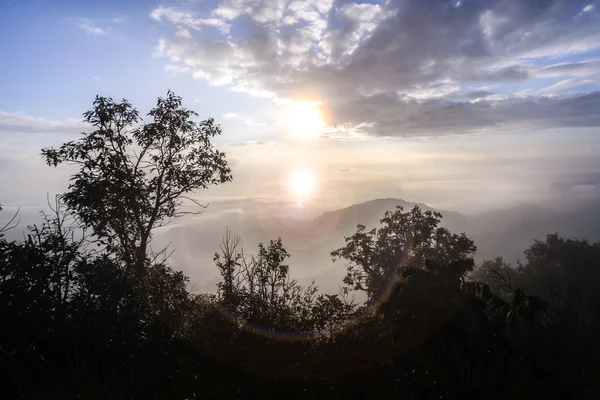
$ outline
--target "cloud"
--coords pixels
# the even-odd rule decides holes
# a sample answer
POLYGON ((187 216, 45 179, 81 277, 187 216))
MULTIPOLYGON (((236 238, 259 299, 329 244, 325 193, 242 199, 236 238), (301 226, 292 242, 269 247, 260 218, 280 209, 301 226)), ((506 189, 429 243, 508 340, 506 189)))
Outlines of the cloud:
POLYGON ((121 16, 123 17, 114 17, 112 18, 112 22, 116 24, 120 24, 125 22, 130 19, 128 18, 130 17, 121 16))
POLYGON ((30 116, 23 113, 9 113, 0 110, 0 134, 5 133, 71 133, 80 132, 88 126, 79 120, 75 119, 54 120, 41 117, 30 116))
POLYGON ((472 91, 465 94, 465 97, 473 99, 485 98, 494 95, 494 93, 490 91, 482 90, 474 90, 476 91, 472 91))
POLYGON ((562 80, 554 84, 539 90, 535 93, 550 94, 567 89, 587 85, 596 85, 600 83, 600 79, 583 79, 572 78, 568 79, 562 80))
POLYGON ((165 70, 169 73, 171 77, 174 77, 181 73, 188 72, 190 68, 186 66, 182 66, 178 65, 169 64, 165 66, 165 70))
POLYGON ((88 34, 92 35, 97 36, 105 35, 108 31, 108 28, 102 28, 98 26, 97 26, 95 22, 89 19, 85 18, 81 18, 77 20, 77 25, 82 29, 88 34))
POLYGON ((235 113, 227 113, 222 116, 222 117, 227 120, 235 119, 239 119, 240 118, 239 114, 235 113))
POLYGON ((222 116, 223 119, 228 120, 237 120, 241 121, 244 125, 249 126, 264 126, 267 124, 262 122, 258 122, 253 119, 248 117, 242 116, 236 113, 227 113, 222 116))
POLYGON ((541 128, 564 127, 591 127, 600 126, 600 91, 584 95, 553 97, 529 97, 520 98, 514 97, 497 101, 485 100, 469 102, 459 102, 431 100, 422 102, 400 97, 396 94, 389 93, 359 98, 353 103, 348 103, 337 111, 341 114, 336 119, 342 119, 354 124, 371 121, 377 124, 371 131, 372 135, 389 137, 394 136, 420 136, 430 134, 437 135, 459 133, 477 132, 494 129, 520 129, 530 127, 541 128))
POLYGON ((357 3, 348 0, 310 1, 225 0, 205 15, 163 7, 156 8, 151 14, 152 18, 172 22, 175 33, 170 37, 161 39, 154 53, 171 64, 185 66, 194 77, 238 91, 275 99, 306 98, 322 101, 329 114, 328 123, 333 127, 357 128, 373 135, 397 135, 454 133, 528 124, 533 127, 544 127, 551 123, 561 126, 595 126, 600 102, 596 93, 550 99, 540 97, 539 85, 533 85, 537 79, 554 78, 561 81, 600 73, 600 60, 571 62, 567 57, 600 48, 600 14, 589 12, 578 15, 588 5, 585 1, 539 0, 525 2, 516 0, 464 1, 459 4, 446 1, 388 0, 379 4, 357 3), (515 96, 479 91, 468 92, 466 102, 463 90, 469 87, 515 84, 526 86, 515 96), (211 25, 233 27, 217 38, 192 34, 180 27, 196 30, 211 25), (585 104, 588 108, 577 111, 572 108, 575 103, 585 104))
POLYGON ((150 14, 151 18, 157 21, 163 21, 163 19, 178 25, 198 30, 205 26, 211 26, 217 28, 226 33, 229 31, 229 24, 218 18, 200 18, 191 12, 180 10, 176 8, 159 6, 160 7, 154 9, 150 14))
POLYGON ((537 69, 533 73, 536 77, 550 78, 554 77, 577 76, 588 76, 600 74, 600 60, 587 60, 587 61, 568 63, 569 62, 556 64, 537 69))
MULTIPOLYGON (((233 20, 240 16, 245 14, 250 16, 258 22, 263 23, 273 22, 282 19, 286 1, 282 0, 225 0, 213 11, 213 15, 224 20, 233 20)), ((289 7, 291 10, 295 6, 299 6, 301 2, 297 2, 291 1, 289 7)), ((326 3, 330 0, 323 0, 326 3)))
POLYGON ((235 147, 251 147, 249 146, 258 147, 281 147, 282 145, 281 143, 273 141, 243 141, 239 142, 235 142, 228 144, 228 146, 235 147))
MULTIPOLYGON (((556 189, 556 191, 567 195, 570 200, 582 199, 593 200, 600 199, 600 173, 589 170, 581 169, 555 178, 551 185, 556 189)), ((594 163, 590 163, 589 167, 593 168, 597 171, 599 166, 597 161, 594 163)))

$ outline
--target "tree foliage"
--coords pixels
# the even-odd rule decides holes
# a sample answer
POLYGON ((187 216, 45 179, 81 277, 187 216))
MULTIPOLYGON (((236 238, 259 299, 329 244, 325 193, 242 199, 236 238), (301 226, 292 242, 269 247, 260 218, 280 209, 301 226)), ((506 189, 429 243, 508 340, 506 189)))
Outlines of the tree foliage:
MULTIPOLYGON (((17 210, 13 216, 2 226, 0 226, 0 238, 4 237, 4 233, 14 228, 18 225, 19 221, 15 221, 16 217, 18 216, 19 210, 17 210)), ((3 209, 2 205, 0 205, 0 211, 4 210, 3 209)))
POLYGON ((214 148, 210 140, 221 133, 221 129, 212 118, 197 123, 193 120, 198 114, 183 107, 181 98, 169 91, 166 98, 158 98, 156 105, 148 114, 152 122, 139 125, 141 119, 137 110, 125 99, 119 103, 110 98, 96 96, 93 109, 84 113, 84 120, 95 128, 94 132, 84 134, 80 140, 67 142, 57 149, 47 148, 42 150, 42 154, 48 165, 56 166, 62 163, 74 163, 79 171, 72 176, 68 192, 62 196, 67 207, 75 212, 84 224, 92 228, 96 236, 122 257, 130 271, 141 277, 147 264, 147 251, 153 229, 167 224, 174 219, 191 212, 182 208, 184 199, 196 202, 187 195, 196 190, 231 181, 231 173, 224 154, 214 148))
POLYGON ((366 232, 366 226, 359 225, 356 233, 347 239, 344 247, 332 252, 334 260, 343 258, 349 261, 344 283, 352 289, 366 292, 369 301, 375 301, 390 284, 402 268, 423 269, 427 267, 456 265, 462 267, 452 273, 458 277, 469 271, 472 266, 467 263, 457 263, 461 261, 471 261, 476 249, 475 243, 464 234, 455 234, 440 225, 442 214, 428 210, 423 212, 417 205, 410 212, 403 212, 403 208, 399 207, 393 212, 387 211, 380 221, 382 225, 380 229, 374 228, 366 232))
POLYGON ((555 318, 573 318, 588 323, 596 319, 600 310, 600 299, 597 288, 600 283, 600 270, 594 266, 600 264, 600 243, 591 244, 587 240, 563 238, 555 233, 547 235, 544 241, 534 240, 533 244, 526 250, 525 255, 527 262, 524 266, 520 262, 516 268, 503 262, 502 257, 492 261, 486 261, 475 271, 473 276, 490 284, 497 291, 507 297, 511 295, 510 287, 520 287, 537 294, 548 303, 548 312, 555 318))
POLYGON ((215 262, 223 280, 218 285, 218 299, 221 304, 245 323, 277 332, 298 333, 310 333, 331 331, 340 326, 350 315, 354 309, 354 304, 336 295, 319 295, 314 283, 305 288, 290 276, 289 266, 284 262, 291 256, 285 249, 280 238, 276 240, 271 240, 267 246, 259 242, 257 255, 246 254, 241 246, 239 237, 233 236, 228 229, 221 245, 221 253, 215 253, 215 262))
MULTIPOLYGON (((493 397, 508 398, 539 395, 548 398, 597 394, 595 384, 600 376, 598 350, 593 339, 599 328, 595 319, 582 320, 566 315, 540 323, 545 301, 518 288, 522 272, 513 269, 503 282, 512 288, 512 298, 494 294, 495 285, 462 280, 453 271, 466 268, 453 265, 403 269, 388 301, 377 311, 348 322, 353 315, 341 296, 313 293, 308 301, 285 294, 299 287, 299 293, 308 293, 289 278, 288 255, 279 239, 258 247, 257 255, 246 255, 233 234, 226 235, 222 251, 216 259, 224 278, 217 297, 191 295, 186 289, 186 277, 161 263, 151 264, 141 284, 133 287, 126 273, 126 265, 103 250, 99 252, 82 245, 82 236, 72 235, 67 218, 47 215, 40 226, 31 226, 30 236, 19 242, 0 242, 0 316, 5 323, 0 327, 0 365, 6 394, 12 398, 173 398, 272 397, 302 393, 303 397, 360 396, 383 398, 493 397), (250 326, 249 330, 232 320, 222 308, 227 308, 250 326), (320 333, 291 341, 284 334, 320 333), (505 316, 514 311, 515 325, 505 316)), ((550 256, 569 260, 561 250, 568 240, 532 245, 533 263, 522 266, 539 270, 552 267, 550 256)), ((594 245, 581 245, 593 255, 594 245)))
POLYGON ((181 100, 170 92, 150 114, 154 122, 140 126, 137 112, 127 103, 98 98, 86 118, 97 130, 56 150, 46 148, 42 154, 51 165, 72 161, 79 167, 66 194, 59 198, 51 214, 42 214, 42 224, 30 226, 24 239, 9 241, 0 234, 0 376, 4 398, 48 399, 255 398, 598 398, 600 394, 599 298, 596 289, 599 283, 600 244, 550 234, 545 241, 535 241, 526 253, 526 262, 513 267, 498 257, 473 270, 475 245, 465 234, 457 235, 441 227, 441 214, 418 209, 385 212, 380 227, 369 231, 362 225, 333 256, 349 261, 345 285, 338 294, 320 293, 314 284, 304 287, 291 277, 289 257, 281 239, 259 244, 255 255, 244 252, 240 239, 228 231, 214 260, 222 279, 216 293, 192 294, 187 289, 188 278, 174 266, 147 253, 152 230, 187 212, 181 203, 192 191, 232 179, 223 154, 213 149, 209 140, 220 131, 213 121, 191 122, 192 112, 181 108, 181 100), (355 289, 367 293, 367 302, 358 306, 347 298, 355 289))

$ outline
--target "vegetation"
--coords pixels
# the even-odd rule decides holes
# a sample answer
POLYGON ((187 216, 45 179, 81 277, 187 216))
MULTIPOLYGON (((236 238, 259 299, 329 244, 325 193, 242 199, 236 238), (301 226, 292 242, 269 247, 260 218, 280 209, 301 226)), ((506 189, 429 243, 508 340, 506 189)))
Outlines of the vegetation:
POLYGON ((68 192, 63 195, 62 199, 69 209, 75 213, 84 226, 92 228, 94 234, 108 246, 107 251, 119 256, 127 266, 129 274, 135 272, 136 278, 141 279, 148 261, 147 251, 153 229, 167 224, 174 219, 191 212, 181 208, 183 199, 198 203, 186 195, 194 190, 230 181, 232 177, 223 153, 213 148, 210 139, 222 132, 212 119, 197 123, 191 119, 196 113, 182 107, 182 100, 169 91, 165 99, 159 98, 156 106, 148 114, 154 122, 135 127, 140 120, 138 111, 125 100, 118 104, 110 98, 96 97, 93 109, 84 114, 84 120, 97 129, 78 141, 65 143, 58 149, 42 149, 42 155, 48 164, 55 166, 62 163, 75 163, 80 170, 72 177, 68 192))
POLYGON ((186 290, 187 279, 150 248, 153 229, 191 211, 182 204, 192 191, 232 180, 224 154, 214 149, 210 139, 221 132, 213 120, 193 122, 194 113, 181 107, 181 99, 170 92, 150 113, 151 123, 139 126, 138 112, 125 100, 120 103, 99 96, 85 118, 97 129, 80 140, 41 153, 50 166, 70 161, 79 167, 66 194, 58 197, 50 215, 43 214, 41 224, 28 227, 29 234, 22 241, 7 241, 1 233, 15 224, 0 228, 0 369, 5 398, 47 399, 252 398, 491 398, 597 398, 600 394, 600 349, 598 345, 600 297, 595 289, 600 282, 600 244, 549 235, 545 241, 536 241, 526 253, 526 263, 513 268, 498 258, 475 268, 473 258, 477 246, 464 234, 455 234, 440 226, 442 215, 430 211, 397 209, 384 213, 380 228, 367 231, 363 225, 331 256, 348 261, 344 284, 338 295, 320 294, 315 284, 304 287, 291 278, 286 260, 290 257, 280 239, 259 245, 256 254, 247 253, 229 230, 213 260, 222 278, 216 294, 195 295, 186 290), (368 295, 364 305, 348 301, 354 290, 368 295))

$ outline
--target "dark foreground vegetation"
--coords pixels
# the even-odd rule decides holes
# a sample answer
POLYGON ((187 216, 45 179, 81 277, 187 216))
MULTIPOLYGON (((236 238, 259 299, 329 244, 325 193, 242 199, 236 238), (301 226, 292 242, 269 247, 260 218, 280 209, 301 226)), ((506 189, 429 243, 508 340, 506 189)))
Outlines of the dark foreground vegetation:
POLYGON ((416 399, 431 398, 600 398, 600 361, 598 312, 600 305, 600 245, 553 235, 529 247, 523 265, 507 266, 500 257, 474 268, 475 245, 467 236, 455 234, 440 226, 442 215, 417 208, 391 210, 382 217, 380 229, 369 231, 360 226, 331 257, 346 260, 348 273, 337 295, 320 294, 315 286, 303 287, 290 278, 286 260, 290 256, 279 239, 260 246, 254 254, 245 253, 236 237, 227 231, 214 263, 223 277, 216 294, 198 295, 187 291, 187 277, 166 265, 166 252, 151 249, 152 230, 194 210, 183 203, 193 191, 232 180, 224 154, 214 149, 209 139, 221 133, 214 121, 192 122, 193 113, 181 107, 181 99, 170 93, 148 114, 151 122, 140 126, 138 113, 130 104, 97 97, 93 110, 83 115, 96 130, 58 148, 41 151, 49 165, 72 163, 78 167, 67 193, 58 197, 52 211, 18 241, 0 240, 0 368, 3 398, 51 399, 336 398, 416 399), (352 293, 362 292, 368 300, 362 305, 352 301, 352 293))

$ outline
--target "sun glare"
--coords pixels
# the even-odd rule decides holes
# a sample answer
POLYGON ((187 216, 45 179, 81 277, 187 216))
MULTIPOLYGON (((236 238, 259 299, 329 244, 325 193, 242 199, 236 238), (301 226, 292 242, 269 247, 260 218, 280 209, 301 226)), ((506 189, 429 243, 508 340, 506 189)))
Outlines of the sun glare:
POLYGON ((318 136, 324 128, 324 124, 319 107, 321 103, 307 102, 296 102, 292 104, 286 119, 287 124, 290 130, 295 137, 304 138, 314 138, 318 136))
POLYGON ((291 174, 288 184, 291 191, 296 198, 300 200, 311 196, 314 192, 316 186, 316 182, 314 174, 306 170, 298 170, 291 174))

